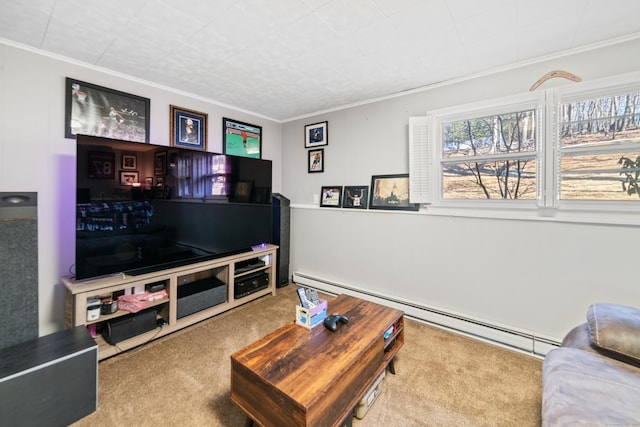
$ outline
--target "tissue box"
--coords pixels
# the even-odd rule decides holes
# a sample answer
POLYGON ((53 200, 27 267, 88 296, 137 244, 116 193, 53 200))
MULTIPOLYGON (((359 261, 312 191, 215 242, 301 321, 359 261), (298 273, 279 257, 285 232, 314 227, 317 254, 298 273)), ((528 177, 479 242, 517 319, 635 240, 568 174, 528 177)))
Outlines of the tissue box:
POLYGON ((320 303, 316 306, 312 308, 306 308, 300 305, 296 305, 296 324, 310 329, 322 323, 327 315, 327 300, 319 299, 320 303))

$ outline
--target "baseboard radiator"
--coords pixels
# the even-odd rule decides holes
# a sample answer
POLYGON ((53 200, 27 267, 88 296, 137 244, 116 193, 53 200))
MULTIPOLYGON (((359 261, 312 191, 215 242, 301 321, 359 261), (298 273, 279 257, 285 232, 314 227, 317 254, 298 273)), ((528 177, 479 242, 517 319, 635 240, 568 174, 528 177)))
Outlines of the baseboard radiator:
POLYGON ((538 357, 543 357, 551 350, 558 347, 561 343, 551 338, 542 336, 530 331, 516 329, 432 307, 422 305, 390 296, 335 282, 301 272, 293 272, 293 282, 302 286, 311 288, 334 295, 341 294, 347 294, 402 310, 406 317, 486 342, 515 350, 538 357))

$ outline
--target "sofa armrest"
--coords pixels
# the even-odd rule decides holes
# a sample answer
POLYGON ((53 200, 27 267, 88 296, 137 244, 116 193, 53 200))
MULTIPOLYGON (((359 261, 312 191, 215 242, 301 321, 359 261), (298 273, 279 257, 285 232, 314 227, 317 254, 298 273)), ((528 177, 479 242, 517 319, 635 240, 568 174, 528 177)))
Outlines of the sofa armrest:
POLYGON ((587 311, 587 321, 590 339, 594 346, 601 352, 622 361, 640 366, 640 310, 635 308, 616 304, 602 303, 591 304, 587 311))

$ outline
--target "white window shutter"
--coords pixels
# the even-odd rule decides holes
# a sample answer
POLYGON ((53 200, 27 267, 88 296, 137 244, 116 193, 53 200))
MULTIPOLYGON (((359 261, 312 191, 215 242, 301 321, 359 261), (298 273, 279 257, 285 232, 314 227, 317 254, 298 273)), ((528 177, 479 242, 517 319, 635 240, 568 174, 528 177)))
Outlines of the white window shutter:
POLYGON ((429 138, 428 120, 426 116, 409 117, 409 171, 410 203, 431 203, 431 181, 430 177, 431 151, 431 146, 429 138))

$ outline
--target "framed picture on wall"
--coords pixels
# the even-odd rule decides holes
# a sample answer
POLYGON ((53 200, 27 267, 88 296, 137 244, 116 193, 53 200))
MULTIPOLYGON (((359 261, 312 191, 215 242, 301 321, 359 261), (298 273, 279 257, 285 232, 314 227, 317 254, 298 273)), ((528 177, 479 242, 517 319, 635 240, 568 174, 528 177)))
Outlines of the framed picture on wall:
POLYGON ((139 182, 139 175, 138 171, 121 171, 120 174, 120 185, 125 186, 131 186, 139 182))
POLYGON ((137 142, 149 143, 149 134, 150 100, 145 98, 70 78, 66 78, 65 115, 65 137, 75 139, 76 133, 137 142))
POLYGON ((320 172, 324 172, 324 149, 318 149, 314 150, 308 150, 308 172, 311 173, 320 172))
POLYGON ((305 148, 310 148, 320 146, 328 145, 328 121, 307 125, 305 127, 305 148))
POLYGON ((344 192, 342 206, 344 208, 363 209, 367 209, 368 201, 368 186, 344 186, 344 192))
POLYGON ((409 202, 409 174, 394 174, 392 175, 380 175, 372 176, 371 183, 371 189, 369 207, 371 209, 401 210, 416 211, 420 208, 418 204, 413 204, 409 202))
POLYGON ((227 118, 223 118, 223 154, 234 155, 261 159, 262 135, 262 127, 234 120, 227 118))
POLYGON ((191 148, 199 150, 207 150, 208 114, 182 108, 174 105, 170 105, 170 145, 191 148))
POLYGON ((89 151, 87 160, 88 178, 91 179, 115 179, 116 161, 115 152, 93 151, 89 151))
POLYGON ((343 186, 321 186, 321 194, 320 207, 340 207, 341 205, 342 192, 343 186))
POLYGON ((167 171, 167 151, 159 151, 154 154, 154 175, 159 176, 166 175, 167 171))
POLYGON ((121 168, 124 169, 129 170, 133 170, 137 169, 137 157, 136 155, 128 154, 123 154, 122 157, 121 168))

